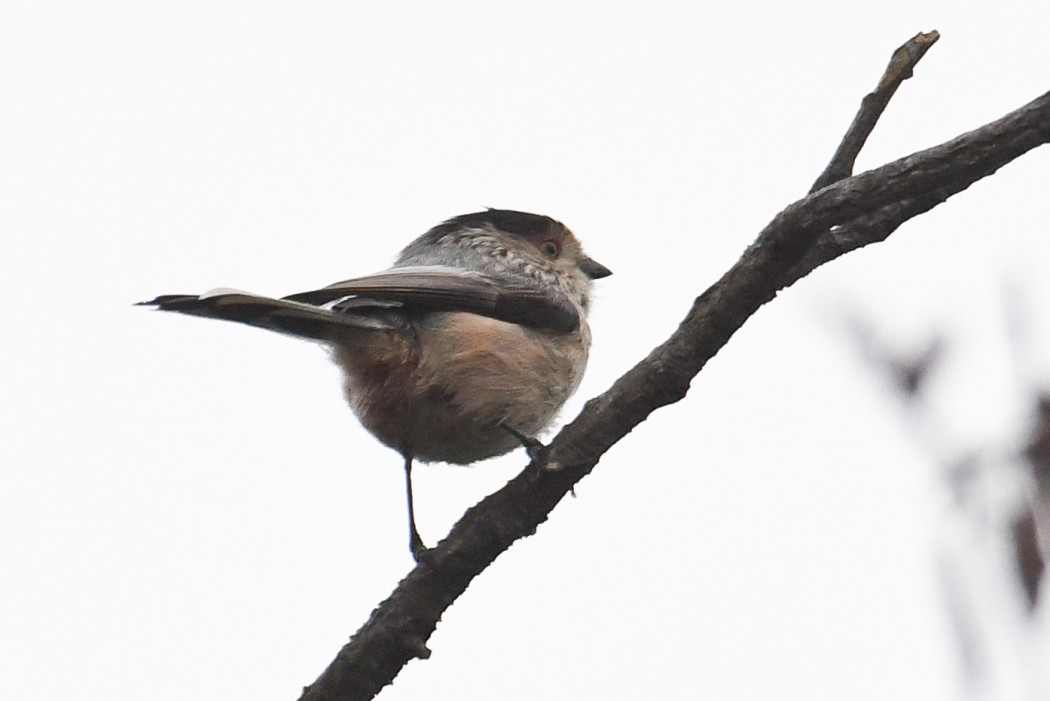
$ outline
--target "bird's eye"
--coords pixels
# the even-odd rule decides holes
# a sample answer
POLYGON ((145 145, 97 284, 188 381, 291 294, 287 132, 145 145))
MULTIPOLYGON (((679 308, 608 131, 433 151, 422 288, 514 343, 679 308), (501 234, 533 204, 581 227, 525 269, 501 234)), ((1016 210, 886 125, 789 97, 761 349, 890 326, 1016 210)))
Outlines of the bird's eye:
POLYGON ((560 253, 561 249, 561 245, 557 240, 549 239, 542 242, 539 249, 547 256, 550 258, 556 258, 560 253))

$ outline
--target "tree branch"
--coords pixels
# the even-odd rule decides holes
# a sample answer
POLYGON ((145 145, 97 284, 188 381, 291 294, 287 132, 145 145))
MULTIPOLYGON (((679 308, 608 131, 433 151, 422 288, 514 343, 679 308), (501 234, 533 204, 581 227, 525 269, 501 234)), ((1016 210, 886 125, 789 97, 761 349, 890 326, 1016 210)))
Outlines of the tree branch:
MULTIPOLYGON (((588 402, 579 416, 561 430, 537 460, 500 490, 468 510, 447 536, 404 578, 313 685, 304 689, 303 701, 371 699, 412 659, 428 657, 427 642, 443 612, 465 591, 470 582, 516 540, 531 535, 572 487, 592 470, 604 453, 655 410, 684 398, 693 378, 756 310, 813 269, 852 250, 885 239, 905 221, 928 210, 1031 149, 1050 141, 1050 92, 998 120, 941 145, 819 189, 780 212, 728 272, 698 298, 675 333, 601 395, 588 402)), ((897 64, 897 86, 922 54, 905 61, 892 61, 888 74, 897 64)), ((837 155, 828 169, 840 173, 848 159, 848 175, 854 156, 837 155)), ((851 153, 858 145, 838 150, 851 153)))
POLYGON ((928 50, 940 37, 937 31, 919 33, 895 51, 875 90, 864 97, 859 110, 828 165, 811 188, 812 193, 851 175, 858 155, 892 97, 903 81, 911 77, 915 66, 928 50))

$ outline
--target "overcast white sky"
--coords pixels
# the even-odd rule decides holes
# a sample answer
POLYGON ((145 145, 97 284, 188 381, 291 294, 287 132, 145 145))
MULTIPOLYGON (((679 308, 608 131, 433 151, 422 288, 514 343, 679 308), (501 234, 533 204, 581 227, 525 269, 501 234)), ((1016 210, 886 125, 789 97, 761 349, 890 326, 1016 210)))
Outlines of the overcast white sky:
MULTIPOLYGON (((1050 89, 1046 7, 1023 4, 891 2, 740 4, 731 9, 694 4, 490 3, 6 2, 0 8, 0 286, 9 331, 0 366, 0 697, 24 699, 291 699, 314 678, 408 569, 400 459, 359 427, 341 398, 336 370, 317 347, 253 329, 150 312, 130 304, 162 293, 199 292, 219 285, 283 295, 385 267, 404 244, 444 218, 489 206, 538 211, 565 221, 614 275, 597 285, 592 364, 566 419, 669 334, 700 292, 726 269, 773 215, 807 191, 895 47, 919 31, 938 29, 943 36, 895 98, 858 163, 865 170, 985 123, 1050 89)), ((947 580, 978 620, 985 699, 1050 699, 1048 620, 1027 629, 988 524, 953 509, 936 464, 972 448, 1013 446, 1036 384, 1050 384, 1049 149, 1027 156, 876 245, 818 271, 758 313, 696 380, 688 399, 658 413, 614 448, 536 535, 514 546, 451 608, 431 641, 432 659, 410 664, 381 699, 690 698, 959 699, 966 683, 945 602, 947 580), (859 313, 898 348, 918 347, 935 329, 948 335, 948 357, 934 378, 929 412, 906 416, 835 320, 859 313), (1006 342, 1002 289, 1007 283, 1026 304, 1029 336, 1016 354, 1006 342)), ((437 542, 462 512, 525 466, 520 453, 469 468, 419 468, 416 492, 423 538, 437 542)))

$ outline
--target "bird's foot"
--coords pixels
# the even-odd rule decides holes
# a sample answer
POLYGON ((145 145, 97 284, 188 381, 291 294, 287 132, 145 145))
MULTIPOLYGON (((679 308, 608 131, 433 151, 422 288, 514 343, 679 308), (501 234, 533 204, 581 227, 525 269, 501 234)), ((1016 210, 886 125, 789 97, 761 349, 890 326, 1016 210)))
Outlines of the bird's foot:
POLYGON ((541 452, 547 447, 535 437, 524 434, 508 424, 500 422, 499 426, 518 440, 525 449, 529 458, 533 462, 538 462, 541 456, 541 452))

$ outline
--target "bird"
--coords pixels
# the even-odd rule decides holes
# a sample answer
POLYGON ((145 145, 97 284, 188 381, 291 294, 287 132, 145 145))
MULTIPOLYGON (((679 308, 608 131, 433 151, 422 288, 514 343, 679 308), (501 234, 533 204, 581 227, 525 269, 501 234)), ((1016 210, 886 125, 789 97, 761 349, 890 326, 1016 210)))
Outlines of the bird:
POLYGON ((276 299, 222 287, 200 295, 167 294, 139 304, 165 311, 242 323, 324 344, 342 373, 344 395, 361 424, 382 443, 400 453, 405 471, 410 553, 417 563, 427 549, 416 527, 412 480, 414 462, 466 465, 525 447, 531 458, 542 444, 537 437, 554 422, 560 409, 580 385, 592 338, 587 321, 593 281, 612 275, 610 270, 585 254, 575 235, 562 223, 546 215, 492 208, 449 218, 409 243, 387 270, 276 299))

